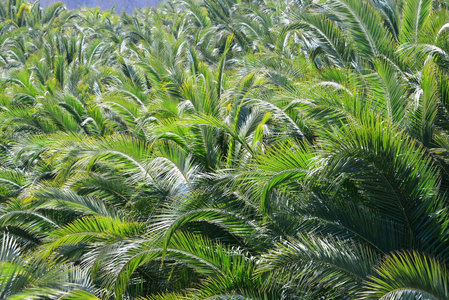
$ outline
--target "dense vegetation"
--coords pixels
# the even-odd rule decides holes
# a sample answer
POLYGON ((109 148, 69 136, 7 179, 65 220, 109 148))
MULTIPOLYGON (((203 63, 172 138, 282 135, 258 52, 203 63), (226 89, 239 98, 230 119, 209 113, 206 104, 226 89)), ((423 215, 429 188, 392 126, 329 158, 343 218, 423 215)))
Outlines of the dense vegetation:
POLYGON ((449 299, 449 10, 446 1, 428 0, 171 0, 157 7, 137 10, 132 16, 94 9, 68 10, 60 2, 43 9, 38 3, 10 0, 0 2, 0 299, 428 299, 449 299))

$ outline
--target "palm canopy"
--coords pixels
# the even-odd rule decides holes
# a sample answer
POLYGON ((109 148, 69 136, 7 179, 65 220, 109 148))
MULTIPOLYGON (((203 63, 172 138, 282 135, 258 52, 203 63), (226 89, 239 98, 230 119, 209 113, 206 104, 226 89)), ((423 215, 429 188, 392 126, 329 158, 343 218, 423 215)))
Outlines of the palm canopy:
POLYGON ((221 0, 169 0, 154 8, 137 9, 132 15, 90 8, 69 10, 60 2, 44 8, 39 3, 13 0, 0 2, 0 293, 4 299, 437 299, 449 298, 448 190, 449 186, 449 5, 443 0, 292 0, 285 1, 221 0))

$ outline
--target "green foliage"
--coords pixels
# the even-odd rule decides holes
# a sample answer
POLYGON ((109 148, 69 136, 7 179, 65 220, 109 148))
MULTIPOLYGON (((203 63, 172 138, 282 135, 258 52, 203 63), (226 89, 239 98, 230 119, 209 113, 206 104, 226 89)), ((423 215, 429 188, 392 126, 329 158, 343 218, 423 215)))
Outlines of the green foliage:
POLYGON ((69 11, 61 1, 44 8, 38 2, 0 1, 0 299, 421 299, 448 299, 449 229, 449 9, 445 0, 305 0, 301 1, 211 0, 167 0, 155 8, 140 8, 131 15, 87 8, 69 11))

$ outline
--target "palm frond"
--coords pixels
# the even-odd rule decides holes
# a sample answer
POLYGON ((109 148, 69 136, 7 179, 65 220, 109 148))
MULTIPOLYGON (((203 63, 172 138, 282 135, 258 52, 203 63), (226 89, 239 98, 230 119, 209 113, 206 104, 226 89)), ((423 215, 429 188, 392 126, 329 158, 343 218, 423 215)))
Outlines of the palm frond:
POLYGON ((370 249, 348 241, 340 240, 335 240, 331 237, 318 237, 311 235, 302 235, 295 239, 291 239, 280 244, 273 250, 266 254, 262 258, 263 264, 258 271, 262 273, 269 273, 273 280, 289 283, 288 285, 304 289, 303 285, 307 286, 318 293, 335 297, 346 295, 352 297, 358 292, 362 283, 371 272, 371 269, 376 265, 378 258, 377 254, 370 249), (333 289, 338 286, 338 290, 333 289))
POLYGON ((383 259, 380 265, 375 268, 375 275, 370 276, 365 284, 366 290, 360 294, 361 299, 370 299, 374 298, 391 299, 414 299, 418 298, 427 299, 443 299, 449 296, 448 276, 448 272, 446 267, 433 258, 416 252, 399 252, 391 255, 383 259))
POLYGON ((432 6, 433 0, 413 0, 404 2, 399 38, 401 44, 410 43, 417 43, 419 36, 420 31, 423 27, 427 19, 430 15, 432 11, 432 6))

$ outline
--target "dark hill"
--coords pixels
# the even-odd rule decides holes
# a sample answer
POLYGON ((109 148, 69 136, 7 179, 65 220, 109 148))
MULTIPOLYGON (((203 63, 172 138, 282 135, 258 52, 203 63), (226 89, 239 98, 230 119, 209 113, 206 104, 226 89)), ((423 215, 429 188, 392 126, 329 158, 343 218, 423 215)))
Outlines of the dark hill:
MULTIPOLYGON (((109 9, 115 5, 115 11, 118 13, 124 9, 130 14, 134 9, 138 7, 149 6, 156 6, 160 0, 62 0, 66 4, 68 8, 73 9, 77 8, 79 6, 85 6, 94 7, 98 6, 104 9, 109 9)), ((46 6, 58 0, 41 0, 41 4, 46 6)))

